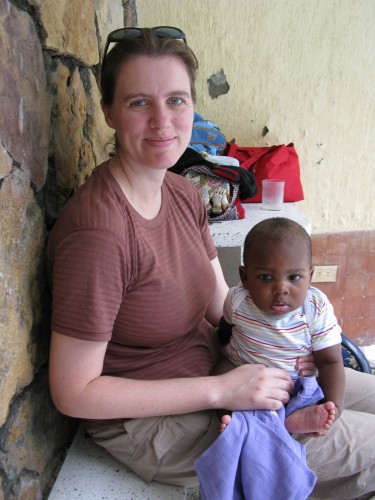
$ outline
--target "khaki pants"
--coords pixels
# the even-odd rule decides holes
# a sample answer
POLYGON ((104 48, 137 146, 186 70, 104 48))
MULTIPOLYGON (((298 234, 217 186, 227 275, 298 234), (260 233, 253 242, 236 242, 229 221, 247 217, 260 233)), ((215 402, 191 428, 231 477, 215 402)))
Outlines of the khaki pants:
POLYGON ((190 414, 133 419, 106 427, 91 428, 88 432, 94 441, 101 446, 122 463, 141 477, 147 482, 155 481, 180 486, 195 486, 199 484, 194 468, 193 463, 213 442, 217 438, 219 422, 215 411, 203 411, 190 414))
POLYGON ((324 437, 314 438, 295 436, 299 442, 306 445, 306 452, 307 464, 317 475, 318 481, 310 498, 337 500, 353 499, 370 492, 375 492, 375 376, 363 374, 348 368, 346 372, 346 389, 344 405, 346 409, 324 437))
MULTIPOLYGON (((218 420, 215 412, 206 411, 182 415, 131 420, 104 428, 89 429, 94 441, 149 483, 152 480, 182 486, 192 486, 198 484, 193 465, 194 460, 208 448, 218 435, 218 420)), ((294 436, 306 446, 308 466, 318 475, 318 481, 311 498, 332 499, 354 499, 366 493, 375 491, 375 376, 367 375, 346 368, 346 389, 345 410, 329 431, 326 436, 318 438, 294 436)))

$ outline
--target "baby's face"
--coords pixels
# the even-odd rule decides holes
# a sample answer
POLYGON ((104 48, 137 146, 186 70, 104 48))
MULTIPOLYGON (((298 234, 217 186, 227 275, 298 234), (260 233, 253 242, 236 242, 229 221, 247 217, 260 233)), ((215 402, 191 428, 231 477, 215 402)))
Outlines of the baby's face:
POLYGON ((261 245, 256 245, 251 249, 246 258, 245 266, 241 266, 240 271, 241 279, 244 286, 249 291, 253 301, 258 308, 266 314, 276 316, 280 316, 298 309, 304 302, 310 284, 313 269, 311 265, 306 241, 302 237, 278 242, 266 242, 261 245))

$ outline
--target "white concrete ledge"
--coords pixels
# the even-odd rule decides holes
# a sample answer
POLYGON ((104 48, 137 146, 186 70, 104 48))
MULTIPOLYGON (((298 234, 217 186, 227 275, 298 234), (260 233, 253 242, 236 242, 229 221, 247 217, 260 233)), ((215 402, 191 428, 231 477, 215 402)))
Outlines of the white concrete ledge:
POLYGON ((89 438, 85 437, 81 426, 76 435, 48 499, 49 500, 139 500, 147 499, 168 500, 199 500, 199 488, 188 488, 166 485, 159 483, 146 484, 140 477, 125 468, 104 450, 98 446, 89 438))
POLYGON ((265 219, 276 217, 285 217, 293 220, 302 225, 307 232, 311 235, 311 223, 307 217, 301 212, 295 203, 284 203, 281 211, 273 211, 263 210, 260 203, 244 203, 243 206, 245 210, 245 218, 240 220, 217 222, 210 224, 210 231, 215 243, 216 247, 243 247, 244 241, 247 234, 253 226, 265 219))
POLYGON ((217 249, 220 262, 228 286, 235 286, 239 281, 238 268, 242 261, 243 247, 246 235, 252 227, 263 220, 275 217, 285 217, 293 220, 300 224, 310 235, 312 229, 310 220, 301 212, 296 203, 284 203, 281 211, 273 211, 263 210, 260 203, 244 203, 243 206, 245 210, 245 218, 240 220, 216 222, 210 224, 210 231, 217 249))

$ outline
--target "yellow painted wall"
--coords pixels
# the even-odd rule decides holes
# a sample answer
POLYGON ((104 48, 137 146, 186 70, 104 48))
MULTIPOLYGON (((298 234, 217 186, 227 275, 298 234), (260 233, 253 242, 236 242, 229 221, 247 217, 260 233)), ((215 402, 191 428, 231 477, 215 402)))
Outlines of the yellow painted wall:
POLYGON ((200 62, 200 68, 197 86, 198 96, 196 110, 218 124, 229 140, 235 137, 238 144, 252 146, 294 142, 299 155, 306 200, 298 205, 311 220, 314 233, 375 229, 375 0, 137 0, 139 26, 173 25, 183 29, 200 62), (207 79, 222 69, 230 86, 229 92, 213 100, 208 93, 207 79), (262 138, 262 131, 266 125, 270 132, 262 138))

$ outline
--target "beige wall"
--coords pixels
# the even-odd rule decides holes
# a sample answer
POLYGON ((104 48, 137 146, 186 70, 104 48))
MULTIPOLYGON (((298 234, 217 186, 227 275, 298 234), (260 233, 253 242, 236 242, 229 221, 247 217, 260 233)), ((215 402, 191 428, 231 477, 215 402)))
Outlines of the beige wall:
POLYGON ((299 155, 306 200, 298 205, 311 220, 314 233, 375 229, 375 147, 375 0, 204 0, 199 2, 192 0, 137 0, 139 26, 175 25, 183 29, 200 62, 197 110, 206 117, 216 121, 229 140, 234 137, 240 145, 265 145, 294 142, 299 155), (222 69, 230 86, 229 92, 213 100, 208 93, 207 79, 222 69), (262 138, 262 131, 266 125, 270 132, 262 138))

